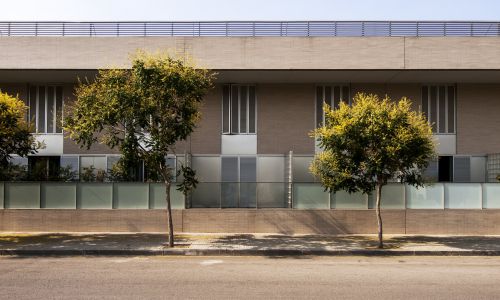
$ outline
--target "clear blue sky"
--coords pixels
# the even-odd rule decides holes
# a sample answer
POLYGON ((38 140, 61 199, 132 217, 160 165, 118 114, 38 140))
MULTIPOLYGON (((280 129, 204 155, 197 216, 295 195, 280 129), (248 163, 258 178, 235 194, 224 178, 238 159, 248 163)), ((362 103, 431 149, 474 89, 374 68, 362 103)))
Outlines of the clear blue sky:
POLYGON ((49 20, 60 21, 146 21, 150 20, 167 21, 185 20, 189 21, 218 20, 479 20, 500 21, 500 0, 317 0, 174 0, 33 0, 0 0, 0 21, 45 21, 49 20))

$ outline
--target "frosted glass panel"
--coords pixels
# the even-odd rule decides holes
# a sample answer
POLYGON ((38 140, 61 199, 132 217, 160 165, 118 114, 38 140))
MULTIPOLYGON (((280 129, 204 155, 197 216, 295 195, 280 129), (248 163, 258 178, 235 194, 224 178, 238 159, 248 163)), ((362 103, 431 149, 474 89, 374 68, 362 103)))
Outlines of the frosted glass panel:
POLYGON ((286 184, 282 183, 257 183, 257 208, 286 208, 287 206, 285 188, 286 184))
POLYGON ((4 208, 4 183, 2 182, 0 182, 0 209, 4 208))
POLYGON ((114 200, 113 204, 114 208, 123 209, 149 209, 149 183, 115 183, 113 186, 113 196, 114 200))
POLYGON ((221 183, 221 207, 224 208, 234 208, 238 207, 239 199, 238 194, 238 190, 239 184, 237 183, 230 183, 224 182, 226 183, 221 183))
POLYGON ((349 193, 345 191, 338 191, 333 195, 332 202, 332 208, 337 209, 368 209, 368 195, 364 194, 360 192, 354 193, 349 193))
POLYGON ((324 191, 324 189, 321 185, 313 183, 297 183, 293 185, 293 207, 300 209, 330 209, 330 200, 329 193, 324 191))
POLYGON ((305 156, 303 157, 299 156, 295 156, 294 155, 292 164, 293 170, 293 181, 298 183, 303 182, 312 182, 314 181, 314 177, 309 171, 309 166, 313 158, 312 156, 305 156))
POLYGON ((281 156, 276 157, 257 157, 257 182, 285 182, 285 158, 281 156))
POLYGON ((112 209, 113 191, 113 185, 110 183, 78 183, 77 190, 77 207, 84 209, 112 209))
POLYGON ((208 183, 200 182, 197 186, 197 188, 193 190, 191 198, 191 208, 219 208, 220 206, 221 188, 220 190, 221 184, 219 183, 208 183))
POLYGON ((405 209, 405 186, 402 184, 390 184, 383 186, 382 191, 381 204, 381 208, 386 209, 405 209))
POLYGON ((81 156, 80 159, 80 173, 84 172, 84 168, 89 168, 92 166, 97 170, 106 170, 107 168, 106 156, 81 156))
POLYGON ((239 184, 240 191, 239 196, 239 202, 238 207, 243 208, 255 208, 256 204, 257 190, 257 185, 255 182, 247 183, 243 182, 239 184))
POLYGON ((496 183, 492 183, 490 184, 483 184, 482 189, 483 187, 483 195, 482 193, 483 199, 483 208, 500 208, 500 184, 496 183))
POLYGON ((412 209, 444 209, 444 185, 437 183, 435 184, 418 188, 411 186, 406 186, 406 194, 407 208, 412 209))
POLYGON ((221 176, 221 162, 220 157, 206 157, 192 156, 192 167, 196 172, 197 177, 200 182, 220 182, 221 176))
MULTIPOLYGON (((165 198, 166 194, 165 185, 162 183, 151 183, 149 188, 150 194, 150 208, 155 209, 166 209, 166 202, 165 198)), ((177 187, 176 185, 172 185, 170 190, 171 202, 171 209, 184 209, 185 207, 184 200, 184 196, 181 192, 176 189, 177 187)))
POLYGON ((4 193, 5 201, 5 208, 40 208, 40 183, 5 183, 5 189, 4 193))
POLYGON ((41 188, 41 208, 56 209, 76 209, 76 197, 77 183, 42 183, 41 188))
POLYGON ((482 207, 481 190, 481 184, 463 184, 455 183, 453 184, 445 184, 445 208, 458 209, 479 209, 482 207))

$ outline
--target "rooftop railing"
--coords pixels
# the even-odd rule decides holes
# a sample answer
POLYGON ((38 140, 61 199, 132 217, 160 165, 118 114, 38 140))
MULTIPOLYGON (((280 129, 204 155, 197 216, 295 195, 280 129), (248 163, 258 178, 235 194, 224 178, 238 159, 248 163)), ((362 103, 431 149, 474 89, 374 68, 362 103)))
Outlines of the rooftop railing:
POLYGON ((235 37, 242 36, 246 37, 263 36, 281 36, 318 37, 322 36, 355 37, 382 37, 401 36, 418 37, 441 36, 500 36, 500 22, 423 21, 225 21, 205 21, 203 22, 0 22, 0 36, 85 36, 89 37, 156 36, 231 36, 235 37))

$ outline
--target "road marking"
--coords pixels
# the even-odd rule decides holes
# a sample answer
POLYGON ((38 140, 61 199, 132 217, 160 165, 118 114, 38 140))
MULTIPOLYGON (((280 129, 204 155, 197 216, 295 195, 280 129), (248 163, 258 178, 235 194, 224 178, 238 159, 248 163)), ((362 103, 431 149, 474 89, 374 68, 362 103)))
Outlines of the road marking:
POLYGON ((213 265, 218 264, 220 264, 224 262, 221 260, 205 260, 201 262, 200 265, 205 266, 213 265))
POLYGON ((133 261, 142 260, 148 260, 148 258, 142 257, 133 257, 131 258, 116 259, 112 259, 111 262, 118 263, 125 263, 133 261))

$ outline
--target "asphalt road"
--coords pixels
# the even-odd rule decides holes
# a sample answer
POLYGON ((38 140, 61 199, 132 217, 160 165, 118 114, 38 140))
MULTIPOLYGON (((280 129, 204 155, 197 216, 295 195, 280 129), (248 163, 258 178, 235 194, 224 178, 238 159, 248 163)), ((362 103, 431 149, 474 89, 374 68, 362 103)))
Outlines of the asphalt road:
POLYGON ((491 299, 500 297, 500 257, 401 257, 379 258, 354 257, 322 258, 210 257, 107 257, 29 258, 1 257, 0 262, 0 299, 142 299, 146 298, 181 299, 327 299, 431 299, 491 299))

